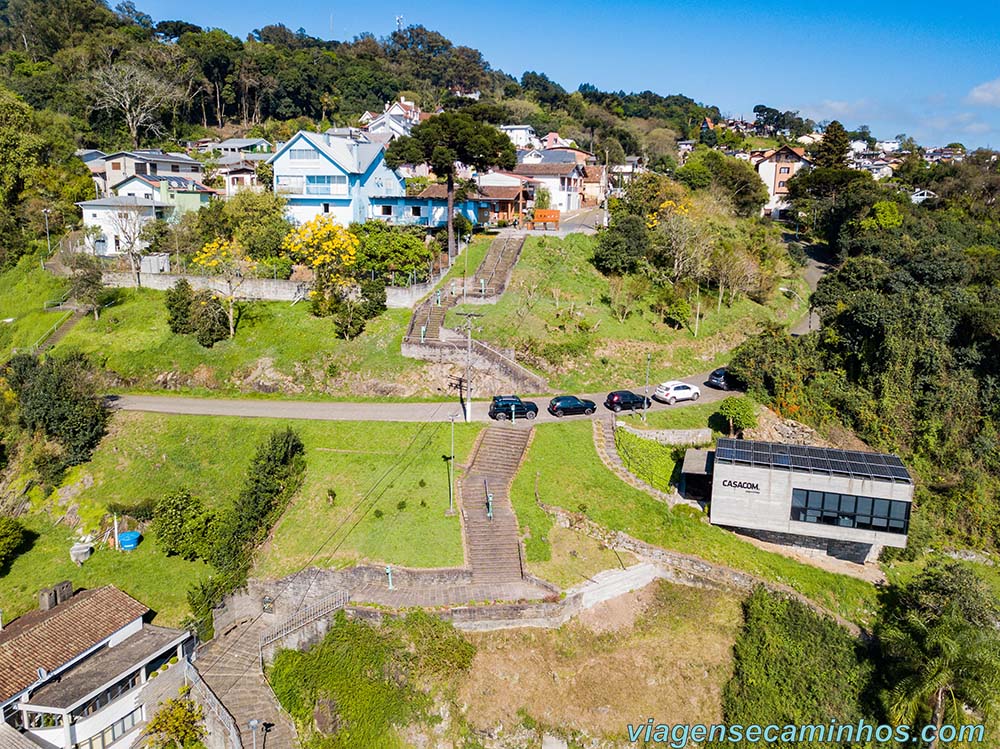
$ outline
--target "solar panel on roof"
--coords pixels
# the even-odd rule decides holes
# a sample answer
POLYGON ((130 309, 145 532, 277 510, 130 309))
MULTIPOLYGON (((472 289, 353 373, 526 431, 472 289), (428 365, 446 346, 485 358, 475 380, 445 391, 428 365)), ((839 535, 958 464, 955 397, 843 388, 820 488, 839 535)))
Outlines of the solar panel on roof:
POLYGON ((782 467, 786 467, 790 465, 790 455, 786 454, 774 454, 773 457, 773 465, 782 467))
POLYGON ((812 457, 810 460, 810 468, 828 473, 831 469, 829 461, 820 457, 812 457))
POLYGON ((790 454, 794 456, 799 456, 808 457, 808 448, 805 447, 793 445, 789 447, 790 454))
POLYGON ((716 449, 715 461, 729 461, 733 460, 734 456, 734 452, 731 448, 725 447, 720 447, 716 449))
POLYGON ((841 474, 850 475, 850 469, 846 461, 830 459, 829 461, 830 467, 832 472, 841 474))
POLYGON ((738 463, 764 467, 815 472, 889 481, 913 482, 902 461, 895 455, 812 447, 726 438, 720 438, 717 442, 715 459, 722 463, 738 463))
POLYGON ((800 468, 808 470, 810 466, 808 458, 803 456, 795 455, 791 455, 791 465, 796 468, 800 468))

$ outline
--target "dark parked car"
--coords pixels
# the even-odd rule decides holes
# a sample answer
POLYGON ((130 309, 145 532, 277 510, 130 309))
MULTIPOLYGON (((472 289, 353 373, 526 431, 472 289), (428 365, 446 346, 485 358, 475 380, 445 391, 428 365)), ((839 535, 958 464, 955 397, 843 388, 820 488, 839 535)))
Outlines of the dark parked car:
POLYGON ((726 391, 738 388, 738 384, 734 376, 725 368, 720 368, 710 373, 708 380, 708 384, 714 388, 726 391))
POLYGON ((497 420, 520 419, 534 419, 538 412, 538 407, 534 402, 522 401, 518 396, 494 396, 490 405, 489 414, 490 418, 497 420))
POLYGON ((596 405, 593 401, 581 399, 575 396, 557 396, 551 400, 548 407, 548 411, 557 417, 561 417, 565 415, 582 414, 590 415, 594 413, 596 405))
POLYGON ((609 393, 604 404, 605 407, 617 413, 623 410, 641 410, 648 407, 651 403, 650 399, 630 391, 624 390, 609 393))

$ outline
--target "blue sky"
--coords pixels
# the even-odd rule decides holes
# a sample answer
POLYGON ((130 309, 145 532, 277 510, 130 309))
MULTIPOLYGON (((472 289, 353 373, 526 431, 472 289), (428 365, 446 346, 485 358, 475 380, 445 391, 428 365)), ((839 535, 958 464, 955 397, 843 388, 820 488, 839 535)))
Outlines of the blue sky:
POLYGON ((278 22, 323 38, 349 39, 366 30, 380 37, 392 31, 397 14, 408 24, 421 24, 441 32, 456 43, 478 48, 492 66, 519 77, 526 69, 544 72, 570 90, 587 81, 607 90, 652 90, 663 94, 680 93, 719 107, 725 114, 749 116, 757 103, 798 111, 817 120, 839 119, 850 128, 867 123, 878 138, 889 138, 904 131, 928 146, 960 141, 970 146, 1000 145, 1000 2, 985 0, 945 3, 922 0, 868 0, 807 0, 782 6, 736 0, 649 2, 601 2, 499 3, 445 1, 428 3, 399 0, 377 2, 299 0, 285 4, 264 0, 137 0, 137 6, 157 19, 183 19, 205 26, 221 27, 243 38, 253 28, 278 22))

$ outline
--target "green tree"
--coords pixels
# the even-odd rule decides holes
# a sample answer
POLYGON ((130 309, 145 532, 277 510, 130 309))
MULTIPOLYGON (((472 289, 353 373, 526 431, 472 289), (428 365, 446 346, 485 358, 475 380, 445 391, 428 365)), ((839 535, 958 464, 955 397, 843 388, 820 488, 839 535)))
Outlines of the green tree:
MULTIPOLYGON (((994 718, 1000 709, 1000 604, 988 587, 971 569, 957 562, 935 562, 908 584, 894 586, 883 594, 883 605, 875 630, 881 657, 885 665, 883 698, 892 721, 912 724, 931 723, 939 728, 945 723, 960 725, 994 718)), ((936 749, 937 739, 930 744, 930 749, 936 749)))
POLYGON ((536 209, 543 210, 549 209, 551 205, 551 195, 548 189, 543 186, 539 186, 535 191, 534 206, 536 209))
POLYGON ((176 334, 188 334, 194 332, 193 315, 194 292, 189 282, 181 277, 165 294, 165 301, 168 317, 168 325, 171 331, 176 334))
POLYGON ((203 749, 202 740, 207 733, 204 723, 204 716, 201 706, 192 700, 189 695, 190 687, 185 686, 180 689, 178 697, 168 699, 161 704, 145 729, 146 740, 144 746, 148 749, 203 749))
POLYGON ((286 217, 286 201, 283 197, 272 192, 262 191, 242 190, 223 203, 222 214, 228 226, 230 237, 246 250, 246 254, 253 260, 260 260, 280 255, 283 240, 290 231, 291 226, 286 217))
POLYGON ((815 166, 822 168, 846 168, 850 149, 850 137, 840 121, 834 120, 825 128, 822 141, 817 145, 813 159, 815 166))
POLYGON ((216 343, 229 337, 229 315, 221 300, 210 291, 206 290, 201 290, 194 293, 191 308, 191 327, 199 344, 210 349, 216 343))
POLYGON ((414 127, 410 136, 397 139, 388 148, 385 158, 388 166, 395 169, 403 164, 429 163, 436 175, 445 177, 447 186, 448 244, 449 254, 455 253, 454 212, 456 163, 481 171, 496 167, 512 169, 516 162, 516 153, 513 144, 506 135, 491 125, 479 122, 463 112, 446 112, 430 118, 414 127))
POLYGON ((26 532, 24 528, 16 519, 6 516, 0 516, 0 570, 4 569, 11 562, 26 539, 26 532))
POLYGON ((644 219, 636 215, 622 214, 614 217, 610 226, 606 229, 599 232, 597 246, 591 261, 597 269, 606 275, 626 275, 635 271, 647 253, 649 246, 649 234, 644 219))
POLYGON ((732 435, 757 427, 756 407, 752 400, 744 396, 729 396, 720 403, 717 413, 728 423, 728 433, 732 435))
POLYGON ((424 240, 424 231, 418 227, 404 227, 392 226, 380 221, 370 221, 363 224, 353 224, 349 230, 361 240, 357 252, 356 277, 370 276, 373 272, 381 278, 394 275, 397 283, 410 283, 410 278, 421 281, 427 278, 434 251, 424 240))
POLYGON ((188 560, 203 558, 208 554, 208 533, 211 517, 206 511, 200 499, 193 497, 188 490, 179 490, 170 493, 159 500, 155 507, 152 524, 152 530, 164 552, 169 555, 177 555, 188 560))
POLYGON ((71 297, 81 303, 91 307, 95 320, 99 319, 102 297, 106 290, 103 280, 103 275, 100 261, 93 256, 81 252, 73 255, 69 263, 71 271, 69 292, 71 297))

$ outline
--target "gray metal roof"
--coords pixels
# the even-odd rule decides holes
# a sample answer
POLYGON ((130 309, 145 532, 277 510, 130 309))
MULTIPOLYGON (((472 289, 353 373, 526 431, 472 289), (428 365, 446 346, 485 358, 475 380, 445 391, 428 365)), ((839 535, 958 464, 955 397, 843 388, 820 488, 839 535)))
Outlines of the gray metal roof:
POLYGON ((912 484, 913 480, 900 458, 890 454, 854 451, 766 442, 720 438, 716 444, 715 463, 722 464, 747 465, 800 472, 844 476, 872 480, 912 484))
POLYGON ((39 745, 33 742, 14 728, 5 723, 0 722, 0 749, 39 749, 39 745))
POLYGON ((144 198, 140 198, 129 196, 110 196, 110 197, 84 201, 75 204, 81 207, 140 207, 163 208, 169 207, 167 204, 144 198))

